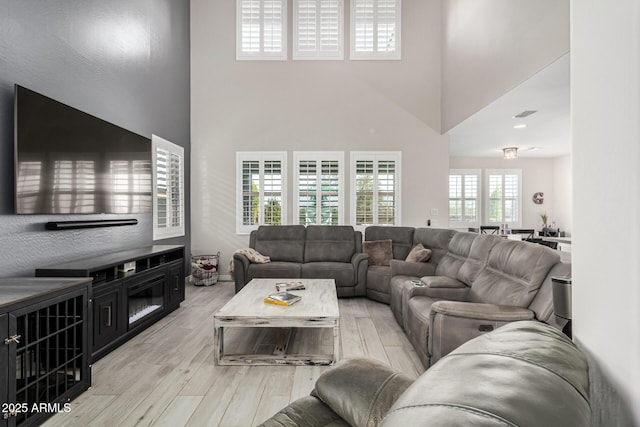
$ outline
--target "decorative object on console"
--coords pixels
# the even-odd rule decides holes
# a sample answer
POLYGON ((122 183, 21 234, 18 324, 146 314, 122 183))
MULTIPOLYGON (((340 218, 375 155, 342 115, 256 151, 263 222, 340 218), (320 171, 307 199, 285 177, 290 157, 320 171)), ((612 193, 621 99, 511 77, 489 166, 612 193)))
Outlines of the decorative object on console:
POLYGON ((533 194, 532 200, 534 203, 535 204, 543 204, 544 202, 544 193, 542 192, 537 192, 533 194))
POLYGON ((540 215, 540 216, 542 223, 542 229, 547 228, 548 216, 546 212, 542 212, 540 215))
POLYGON ((392 239, 384 239, 386 240, 366 241, 363 242, 363 252, 369 256, 369 265, 374 265, 389 266, 391 259, 393 259, 392 239))

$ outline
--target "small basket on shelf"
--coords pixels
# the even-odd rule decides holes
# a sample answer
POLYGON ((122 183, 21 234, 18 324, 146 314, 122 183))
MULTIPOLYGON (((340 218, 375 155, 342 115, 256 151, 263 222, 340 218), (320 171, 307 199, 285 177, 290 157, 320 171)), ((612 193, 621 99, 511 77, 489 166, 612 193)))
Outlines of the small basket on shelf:
POLYGON ((218 280, 218 272, 220 252, 215 255, 196 255, 192 256, 191 265, 191 272, 194 285, 199 286, 208 286, 216 284, 218 280))

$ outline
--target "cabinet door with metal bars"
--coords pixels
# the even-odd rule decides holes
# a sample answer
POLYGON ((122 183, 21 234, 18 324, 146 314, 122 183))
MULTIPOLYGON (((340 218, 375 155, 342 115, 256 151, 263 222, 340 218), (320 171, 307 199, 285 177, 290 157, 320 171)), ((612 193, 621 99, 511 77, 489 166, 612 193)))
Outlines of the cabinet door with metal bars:
MULTIPOLYGON (((55 290, 50 293, 34 292, 34 298, 17 299, 15 304, 1 305, 6 312, 0 315, 0 330, 4 336, 0 353, 0 395, 2 406, 1 426, 25 426, 38 425, 55 413, 70 411, 69 401, 90 387, 89 346, 90 334, 89 330, 90 294, 89 281, 85 285, 72 291, 61 293, 55 290)), ((31 284, 33 279, 24 279, 31 284)))

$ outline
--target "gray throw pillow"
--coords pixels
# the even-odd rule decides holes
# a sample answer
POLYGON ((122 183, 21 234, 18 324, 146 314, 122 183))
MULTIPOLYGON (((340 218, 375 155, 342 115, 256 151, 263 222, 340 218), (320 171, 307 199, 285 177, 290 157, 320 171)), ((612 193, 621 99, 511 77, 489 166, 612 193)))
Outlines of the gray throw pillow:
POLYGON ((363 244, 363 252, 369 256, 369 265, 389 266, 393 256, 392 239, 386 239, 388 240, 364 241, 363 244))
POLYGON ((421 244, 418 244, 412 248, 405 261, 410 262, 427 262, 431 256, 432 252, 430 249, 426 248, 421 244))

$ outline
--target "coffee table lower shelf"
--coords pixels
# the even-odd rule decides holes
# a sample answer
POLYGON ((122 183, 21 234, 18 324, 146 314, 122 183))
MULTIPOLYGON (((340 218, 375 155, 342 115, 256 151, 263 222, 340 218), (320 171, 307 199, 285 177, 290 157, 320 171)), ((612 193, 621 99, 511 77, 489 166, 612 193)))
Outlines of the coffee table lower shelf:
POLYGON ((216 318, 214 322, 214 346, 215 364, 223 366, 234 365, 306 365, 310 366, 321 365, 332 365, 339 359, 339 325, 337 319, 314 319, 307 325, 285 326, 269 322, 265 323, 264 319, 257 322, 258 324, 243 319, 239 321, 235 319, 216 318), (225 336, 225 329, 235 329, 238 328, 274 328, 279 332, 271 354, 225 354, 224 340, 225 336), (332 353, 326 354, 292 353, 290 345, 294 335, 306 332, 299 330, 306 328, 330 328, 332 333, 332 353))

